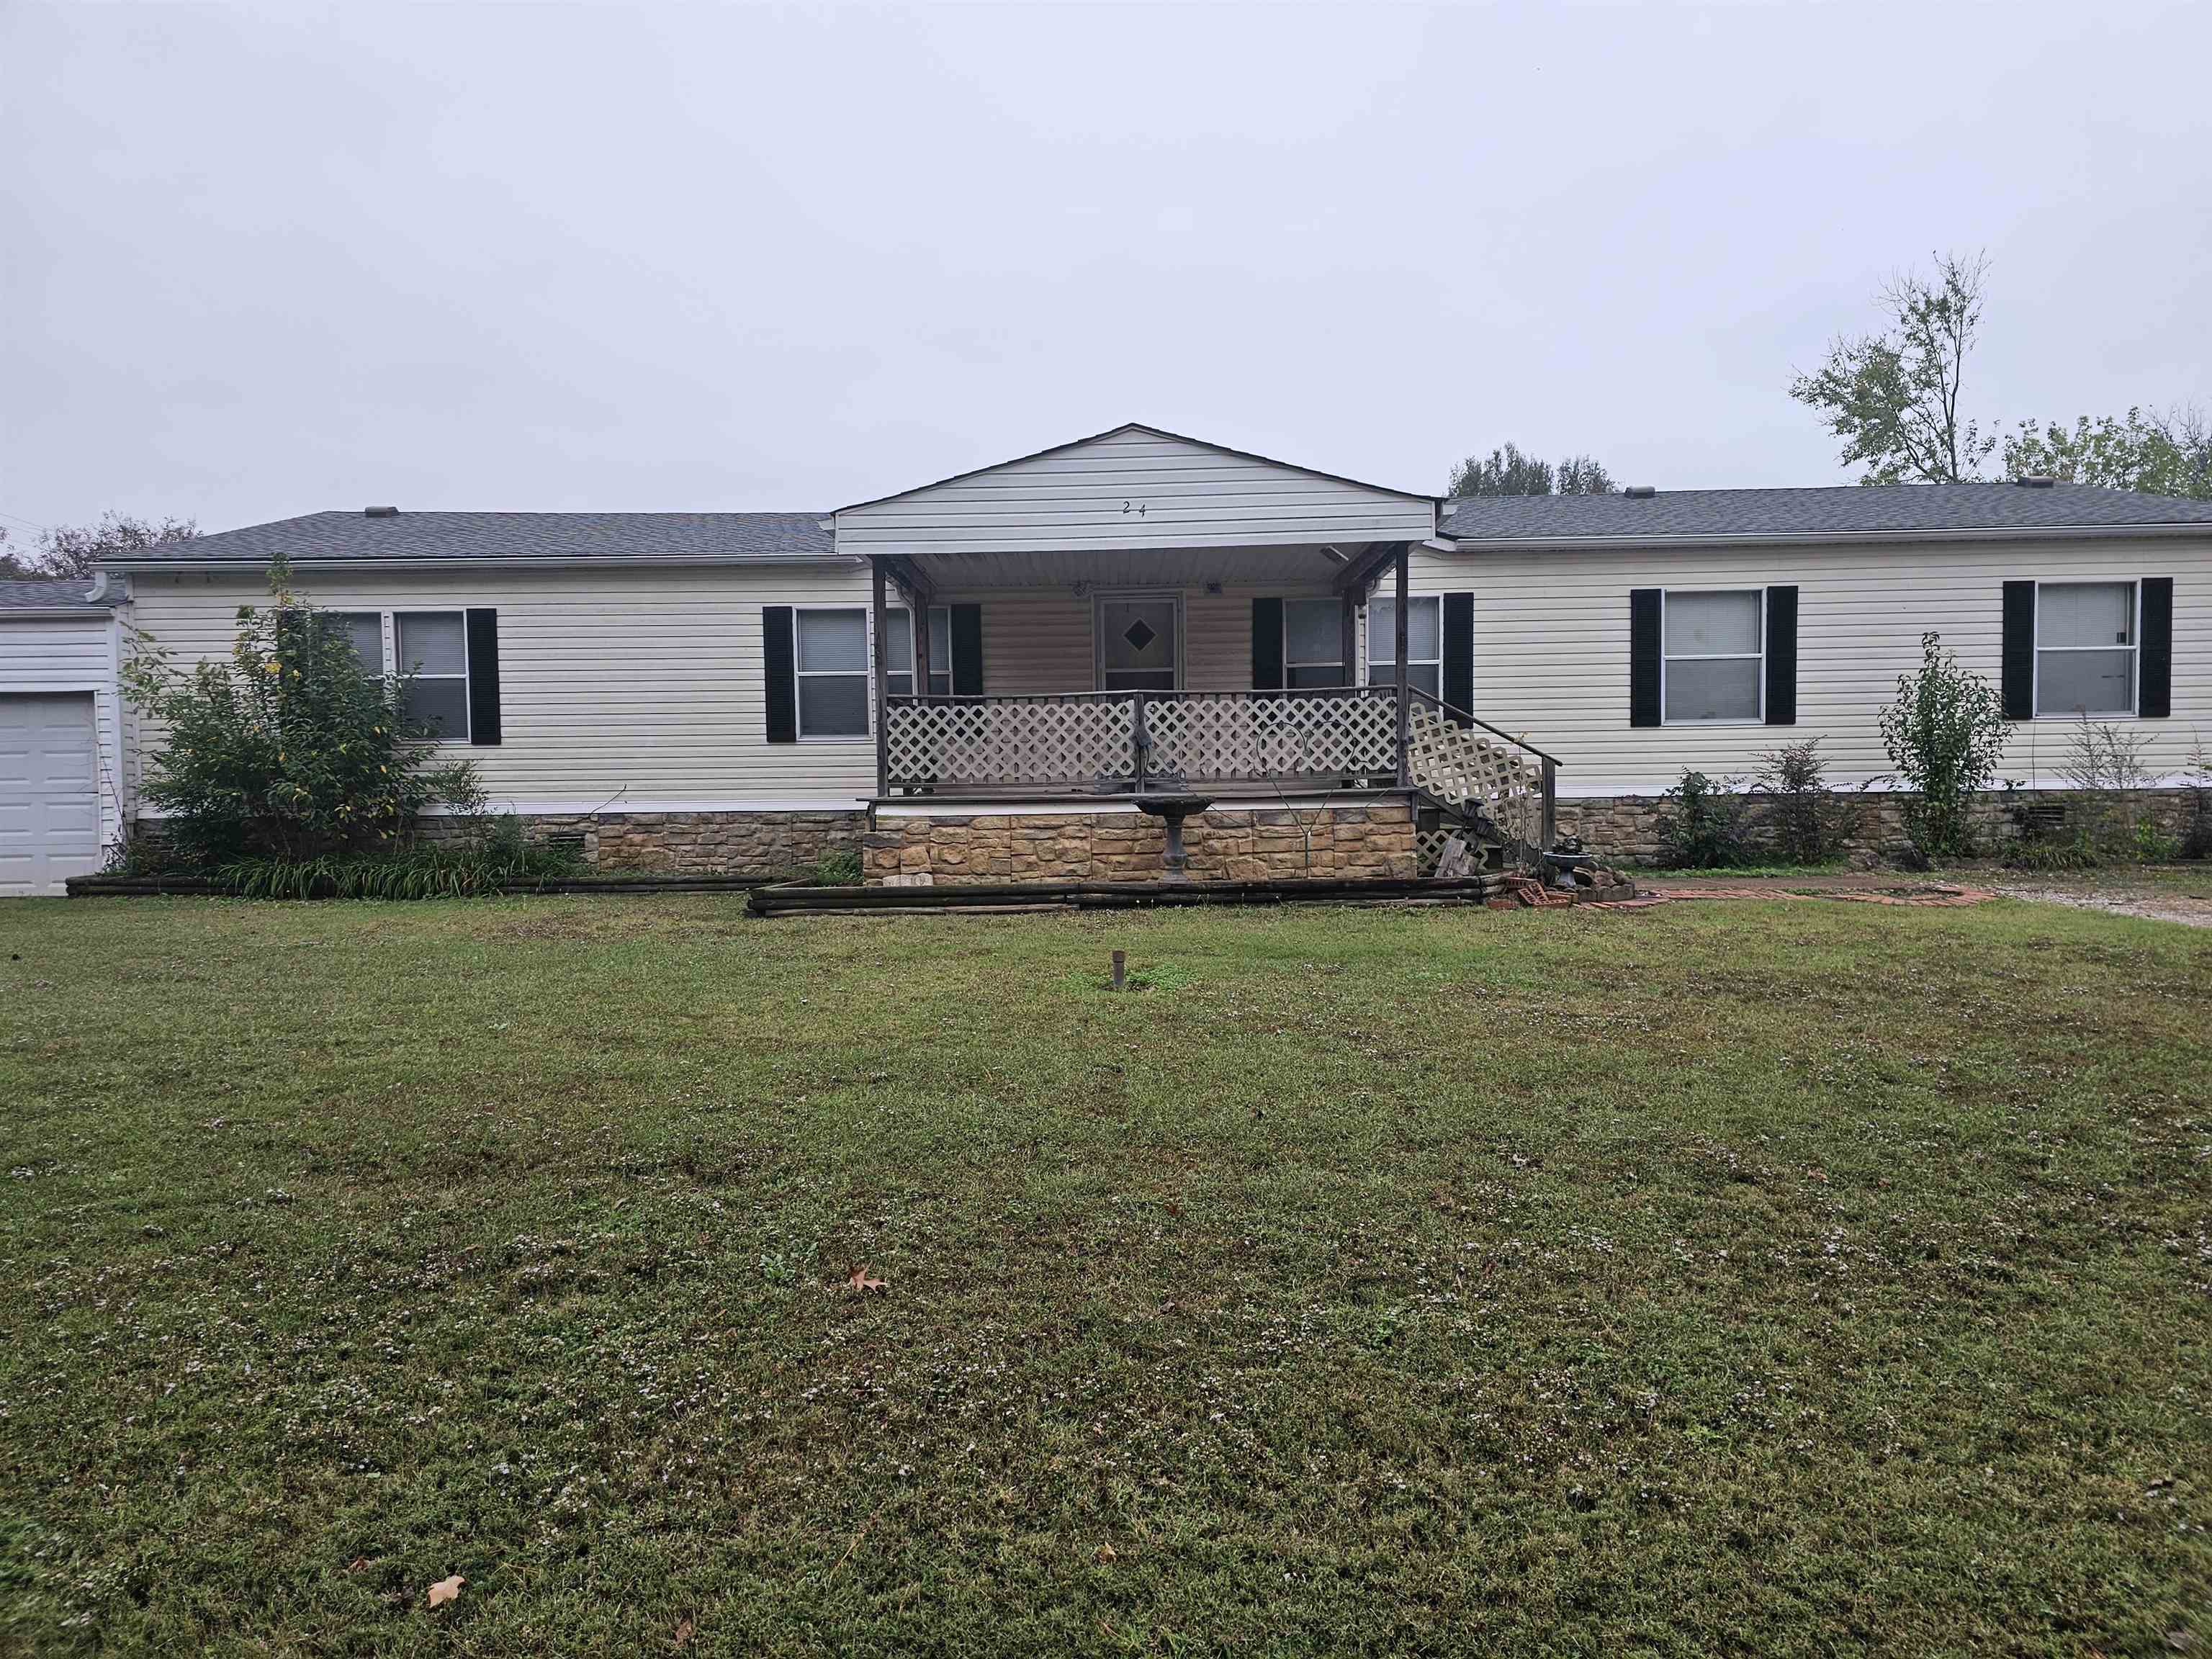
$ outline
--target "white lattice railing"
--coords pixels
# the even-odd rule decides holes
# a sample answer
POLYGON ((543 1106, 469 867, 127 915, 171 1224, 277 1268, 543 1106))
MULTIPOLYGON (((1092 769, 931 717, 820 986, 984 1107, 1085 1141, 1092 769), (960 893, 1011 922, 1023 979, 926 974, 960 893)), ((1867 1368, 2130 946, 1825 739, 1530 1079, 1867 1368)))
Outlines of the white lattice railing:
POLYGON ((1143 776, 1195 785, 1243 781, 1312 782, 1386 778, 1395 775, 1395 701, 1385 687, 1286 692, 1159 692, 980 698, 890 698, 884 734, 885 785, 889 788, 1077 787, 1134 781, 1139 775, 1139 732, 1145 735, 1143 776))
POLYGON ((1540 753, 1458 716, 1456 712, 1418 694, 1411 701, 1407 742, 1408 775, 1414 785, 1455 808, 1479 810, 1504 833, 1534 848, 1544 846, 1547 785, 1544 760, 1540 753))
POLYGON ((894 698, 888 701, 884 744, 885 781, 890 787, 960 785, 994 787, 1010 785, 1092 787, 1098 781, 1133 775, 1136 700, 1130 696, 1070 696, 976 698, 894 698))
MULTIPOLYGON (((1001 697, 906 697, 888 699, 884 732, 884 784, 890 789, 1127 788, 1170 780, 1194 787, 1238 782, 1312 784, 1389 781, 1396 776, 1396 699, 1393 688, 1379 686, 1281 692, 1158 692, 1001 697)), ((1548 786, 1545 756, 1417 690, 1410 695, 1407 757, 1409 781, 1455 810, 1480 812, 1511 837, 1540 847, 1547 831, 1548 786)))
POLYGON ((1146 697, 1143 711, 1152 744, 1147 770, 1196 783, 1218 781, 1349 780, 1395 775, 1395 699, 1380 689, 1351 689, 1281 693, 1181 693, 1146 697))

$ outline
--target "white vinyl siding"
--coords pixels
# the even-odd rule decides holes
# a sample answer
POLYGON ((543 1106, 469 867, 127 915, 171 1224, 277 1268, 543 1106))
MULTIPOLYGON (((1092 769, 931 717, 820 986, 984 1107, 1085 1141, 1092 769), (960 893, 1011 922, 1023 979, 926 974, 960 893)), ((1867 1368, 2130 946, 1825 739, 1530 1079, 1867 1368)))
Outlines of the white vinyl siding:
POLYGON ((1662 592, 1662 720, 1668 726, 1716 722, 1758 723, 1763 719, 1765 622, 1765 590, 1686 591, 1676 589, 1662 592))
POLYGON ((836 517, 836 547, 841 553, 895 551, 930 556, 1013 550, 1097 552, 1127 549, 1172 549, 1425 538, 1434 534, 1433 502, 1141 430, 1124 430, 840 512, 836 517))
POLYGON ((119 645, 117 620, 108 611, 88 611, 80 617, 35 617, 0 616, 0 693, 84 693, 91 695, 97 752, 100 842, 105 848, 118 841, 132 800, 128 750, 134 723, 119 697, 116 676, 119 645))
MULTIPOLYGON (((621 571, 295 572, 295 586, 317 604, 337 611, 496 609, 499 616, 502 744, 466 751, 496 805, 527 811, 851 806, 874 793, 874 745, 868 735, 785 745, 767 742, 763 610, 777 605, 866 606, 870 578, 865 568, 792 564, 732 568, 663 567, 621 571)), ((134 620, 185 664, 228 653, 239 605, 264 602, 266 585, 251 575, 155 573, 134 576, 134 620)))
MULTIPOLYGON (((1559 757, 1564 797, 1660 793, 1690 768, 1717 776, 1750 776, 1775 744, 1819 737, 1832 781, 1846 787, 1893 778, 1876 724, 1877 712, 1893 698, 1898 678, 1920 666, 1922 632, 1929 630, 1994 688, 2001 683, 2003 583, 2008 580, 2112 582, 2173 577, 2172 718, 2121 721, 2147 741, 2151 769, 2171 779, 2186 766, 2193 731, 2212 735, 2212 538, 2083 538, 2071 539, 1863 544, 1817 548, 1623 548, 1617 550, 1413 552, 1410 575, 1417 593, 1475 587, 1476 714, 1559 757), (1633 728, 1628 721, 1629 592, 1633 588, 1756 588, 1775 584, 1798 586, 1797 721, 1787 728, 1735 724, 1633 728)), ((1999 775, 2041 787, 2062 787, 2069 720, 2016 724, 2003 754, 1999 775)))
POLYGON ((2060 583, 2044 581, 2037 588, 2034 713, 2039 716, 2111 718, 2132 714, 2136 706, 2139 597, 2135 583, 2060 583))

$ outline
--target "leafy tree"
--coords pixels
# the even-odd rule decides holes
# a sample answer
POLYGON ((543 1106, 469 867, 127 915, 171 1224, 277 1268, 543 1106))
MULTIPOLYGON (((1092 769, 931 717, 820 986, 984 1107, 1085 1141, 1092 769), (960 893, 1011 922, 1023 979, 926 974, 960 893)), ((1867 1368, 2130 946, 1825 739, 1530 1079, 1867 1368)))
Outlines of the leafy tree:
POLYGON ((281 561, 270 568, 269 605, 240 607, 232 655, 181 672, 142 635, 123 671, 125 695, 164 734, 143 790, 148 803, 167 813, 168 835, 180 854, 201 865, 262 855, 292 860, 394 850, 409 838, 421 809, 434 801, 480 811, 483 794, 468 761, 434 767, 434 747, 409 727, 403 712, 406 677, 381 678, 366 672, 343 624, 292 592, 281 561))
POLYGON ((1556 492, 1562 495, 1591 495, 1619 493, 1620 487, 1601 464, 1588 455, 1571 455, 1562 459, 1556 471, 1556 492))
POLYGON ((1522 451, 1510 441, 1494 449, 1487 457, 1470 456, 1454 469, 1447 494, 1452 496, 1512 496, 1612 494, 1619 488, 1603 466, 1588 455, 1570 455, 1555 466, 1522 451))
POLYGON ((1882 333, 1835 340, 1820 370, 1795 377, 1789 388, 1791 398, 1820 412, 1831 432, 1843 441, 1842 463, 1865 466, 1861 483, 1956 482, 1974 479, 1998 441, 1960 415, 1963 371, 1980 321, 1987 259, 1952 255, 1938 257, 1933 280, 1911 271, 1899 275, 1881 294, 1891 325, 1882 333))
MULTIPOLYGON (((194 520, 166 519, 153 522, 110 510, 92 526, 53 527, 41 532, 36 554, 15 555, 0 550, 0 575, 36 579, 88 578, 102 559, 118 556, 158 543, 188 538, 198 532, 194 520)), ((7 540, 5 530, 0 530, 0 544, 7 540)))
POLYGON ((1914 848, 1925 858, 1960 855, 1972 850, 1971 805, 1974 794, 1990 787, 2008 733, 1998 694, 1984 678, 1963 667, 1931 630, 1923 635, 1923 661, 1920 671, 1899 677, 1896 699, 1879 713, 1879 727, 1888 755, 1912 792, 1903 805, 1905 829, 1914 848))
POLYGON ((2004 443, 2003 464, 2008 477, 2046 476, 2067 482, 2199 499, 2212 499, 2212 434, 2201 411, 2192 407, 2146 416, 2139 408, 2131 408, 2124 419, 2078 417, 2070 429, 2060 422, 2025 422, 2004 443))

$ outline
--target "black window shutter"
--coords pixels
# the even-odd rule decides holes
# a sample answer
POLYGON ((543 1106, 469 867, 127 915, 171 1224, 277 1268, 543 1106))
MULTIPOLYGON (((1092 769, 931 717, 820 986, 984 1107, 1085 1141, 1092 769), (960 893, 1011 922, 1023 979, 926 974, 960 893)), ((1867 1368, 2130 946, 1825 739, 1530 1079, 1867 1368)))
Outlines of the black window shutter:
POLYGON ((950 629, 951 690, 956 696, 981 696, 983 689, 981 604, 964 604, 950 605, 950 629))
POLYGON ((1474 594, 1470 592, 1444 592, 1441 601, 1442 646, 1441 694, 1443 702, 1469 714, 1474 713, 1474 594))
POLYGON ((1251 684, 1254 690, 1276 690, 1285 687, 1284 603, 1280 598, 1255 598, 1251 606, 1251 684))
POLYGON ((1765 724, 1795 725, 1796 717, 1798 587, 1793 585, 1766 587, 1765 724))
POLYGON ((2170 578, 2145 578, 2141 584, 2141 635, 2139 672, 2138 713, 2143 718, 2170 718, 2171 713, 2173 580, 2170 578))
POLYGON ((1644 588, 1630 591, 1630 724, 1633 726, 1656 726, 1662 725, 1662 589, 1644 588))
POLYGON ((471 744, 477 746, 496 746, 501 744, 501 728, 497 617, 496 609, 471 609, 465 611, 466 645, 471 744))
POLYGON ((2036 618, 2036 584, 2032 580, 2006 580, 2002 585, 2002 628, 2001 667, 2001 710, 2007 718, 2027 720, 2033 714, 2034 644, 2036 618))
POLYGON ((770 743, 796 742, 796 694, 793 606, 767 606, 762 610, 767 741, 770 743))

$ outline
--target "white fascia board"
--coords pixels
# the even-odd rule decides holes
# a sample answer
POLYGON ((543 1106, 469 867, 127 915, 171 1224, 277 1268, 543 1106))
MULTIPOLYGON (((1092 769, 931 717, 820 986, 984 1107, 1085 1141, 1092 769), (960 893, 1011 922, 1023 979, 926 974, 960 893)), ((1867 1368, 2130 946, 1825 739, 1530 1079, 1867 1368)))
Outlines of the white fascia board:
POLYGON ((1455 550, 1463 552, 1646 551, 1655 550, 1753 547, 1816 547, 1900 544, 2172 538, 2180 537, 2212 538, 2212 523, 2138 526, 2014 527, 1910 531, 1887 531, 1673 536, 1658 535, 1556 538, 1456 538, 1455 550))
MULTIPOLYGON (((830 568, 857 568, 865 564, 864 557, 848 554, 797 554, 733 558, 666 556, 566 556, 542 558, 395 558, 295 559, 289 562, 291 569, 325 572, 356 570, 392 571, 429 570, 503 571, 569 568, 682 568, 737 569, 797 565, 830 568)), ((265 572, 270 565, 268 560, 164 561, 104 562, 102 568, 122 573, 154 574, 167 571, 198 572, 265 572)))

